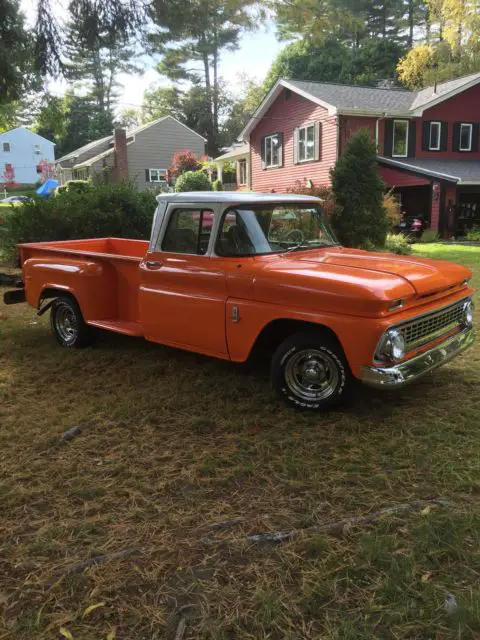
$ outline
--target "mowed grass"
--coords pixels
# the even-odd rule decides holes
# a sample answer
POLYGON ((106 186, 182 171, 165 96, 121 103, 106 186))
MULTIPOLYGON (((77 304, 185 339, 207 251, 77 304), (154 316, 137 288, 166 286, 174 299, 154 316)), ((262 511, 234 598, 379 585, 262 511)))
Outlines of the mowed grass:
MULTIPOLYGON (((0 307, 0 638, 37 640, 66 637, 91 640, 300 638, 333 640, 381 638, 437 639, 480 638, 480 346, 402 392, 384 393, 359 388, 350 407, 326 414, 306 415, 284 407, 272 393, 266 373, 114 335, 102 334, 94 347, 73 353, 54 346, 47 321, 25 305, 0 307), (442 497, 449 503, 377 518, 371 522, 321 533, 311 527, 371 513, 388 506, 442 497), (247 542, 250 533, 297 529, 298 535, 283 544, 247 542), (70 567, 96 556, 107 556, 105 562, 71 572, 70 567), (72 441, 61 441, 62 433, 76 424, 84 428, 72 441), (451 594, 458 605, 448 614, 443 603, 451 594)), ((480 288, 480 249, 418 245, 415 254, 458 261, 474 269, 474 285, 480 288)))

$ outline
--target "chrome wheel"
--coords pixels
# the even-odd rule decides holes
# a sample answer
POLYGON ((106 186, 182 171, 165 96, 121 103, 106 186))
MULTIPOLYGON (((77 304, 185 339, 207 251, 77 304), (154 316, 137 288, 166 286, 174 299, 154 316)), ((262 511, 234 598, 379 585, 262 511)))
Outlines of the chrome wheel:
POLYGON ((292 393, 301 398, 308 401, 317 401, 324 400, 332 395, 337 388, 340 380, 340 374, 338 365, 332 357, 325 351, 316 349, 304 349, 293 354, 286 363, 285 368, 285 382, 292 393))
POLYGON ((67 345, 73 344, 77 340, 78 334, 78 324, 76 316, 73 309, 68 305, 64 303, 57 303, 55 308, 54 325, 55 330, 60 339, 67 345))

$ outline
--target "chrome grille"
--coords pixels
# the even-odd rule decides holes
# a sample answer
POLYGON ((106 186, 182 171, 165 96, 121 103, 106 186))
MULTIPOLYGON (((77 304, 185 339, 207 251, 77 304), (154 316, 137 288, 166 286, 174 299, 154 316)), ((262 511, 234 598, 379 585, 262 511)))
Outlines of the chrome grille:
POLYGON ((466 300, 462 300, 437 312, 431 313, 403 325, 399 327, 403 334, 405 339, 407 352, 419 347, 441 336, 458 327, 462 324, 463 316, 463 306, 466 300))

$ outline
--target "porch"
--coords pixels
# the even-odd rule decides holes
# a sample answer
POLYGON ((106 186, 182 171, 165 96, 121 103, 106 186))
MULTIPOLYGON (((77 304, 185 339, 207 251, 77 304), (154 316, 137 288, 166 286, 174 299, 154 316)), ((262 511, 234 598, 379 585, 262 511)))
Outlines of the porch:
POLYGON ((244 144, 239 146, 234 147, 214 160, 216 167, 218 180, 223 181, 224 168, 232 163, 235 167, 236 182, 234 186, 234 190, 245 191, 249 191, 251 187, 250 152, 249 144, 244 144))
POLYGON ((380 157, 378 171, 384 182, 398 194, 403 211, 408 216, 423 218, 427 223, 428 227, 445 237, 459 236, 463 235, 473 228, 480 227, 480 161, 462 161, 409 159, 405 161, 380 157))

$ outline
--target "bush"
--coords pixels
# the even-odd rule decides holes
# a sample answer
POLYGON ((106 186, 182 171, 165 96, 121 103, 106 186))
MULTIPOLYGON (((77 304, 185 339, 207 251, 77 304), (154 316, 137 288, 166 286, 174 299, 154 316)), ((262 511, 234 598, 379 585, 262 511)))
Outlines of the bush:
POLYGON ((66 183, 65 188, 66 186, 66 191, 72 192, 76 192, 78 193, 87 191, 91 189, 93 185, 89 180, 71 180, 66 183))
POLYGON ((384 247, 380 250, 401 255, 409 255, 412 253, 412 249, 411 245, 405 235, 401 234, 387 234, 385 242, 384 247))
POLYGON ((150 237, 151 224, 156 205, 155 197, 152 193, 139 191, 131 184, 127 182, 120 184, 94 186, 83 192, 69 191, 59 193, 55 198, 36 200, 11 209, 6 215, 0 240, 0 250, 8 260, 15 257, 15 245, 22 242, 33 242, 78 239, 93 237, 121 237, 146 239, 150 237))
POLYGON ((361 130, 350 138, 343 153, 339 157, 335 166, 331 171, 332 189, 335 200, 336 206, 332 216, 332 224, 337 236, 342 244, 348 247, 362 247, 371 243, 375 246, 383 246, 389 225, 385 209, 383 205, 384 184, 377 174, 376 147, 371 138, 370 131, 361 130))
POLYGON ((212 184, 206 175, 201 171, 187 171, 178 178, 175 184, 175 191, 178 192, 201 191, 212 191, 212 184))
POLYGON ((299 180, 297 180, 292 188, 287 188, 287 193, 293 193, 321 198, 323 200, 322 209, 326 215, 332 215, 335 208, 335 203, 332 190, 330 187, 324 186, 317 186, 307 187, 304 183, 299 180))
POLYGON ((428 243, 437 242, 439 238, 439 235, 437 231, 429 229, 423 231, 422 235, 417 241, 417 242, 424 243, 428 243))
POLYGON ((201 169, 201 163, 193 151, 187 149, 175 153, 172 158, 172 165, 169 171, 169 175, 173 177, 178 177, 186 172, 195 172, 201 169))
POLYGON ((217 179, 212 183, 213 191, 223 191, 223 185, 222 181, 217 179))
POLYGON ((480 230, 472 230, 467 233, 465 239, 466 241, 479 242, 480 242, 480 230))
POLYGON ((390 227, 393 228, 400 223, 401 217, 401 209, 400 202, 391 189, 383 195, 383 206, 386 212, 387 218, 389 222, 390 227))

